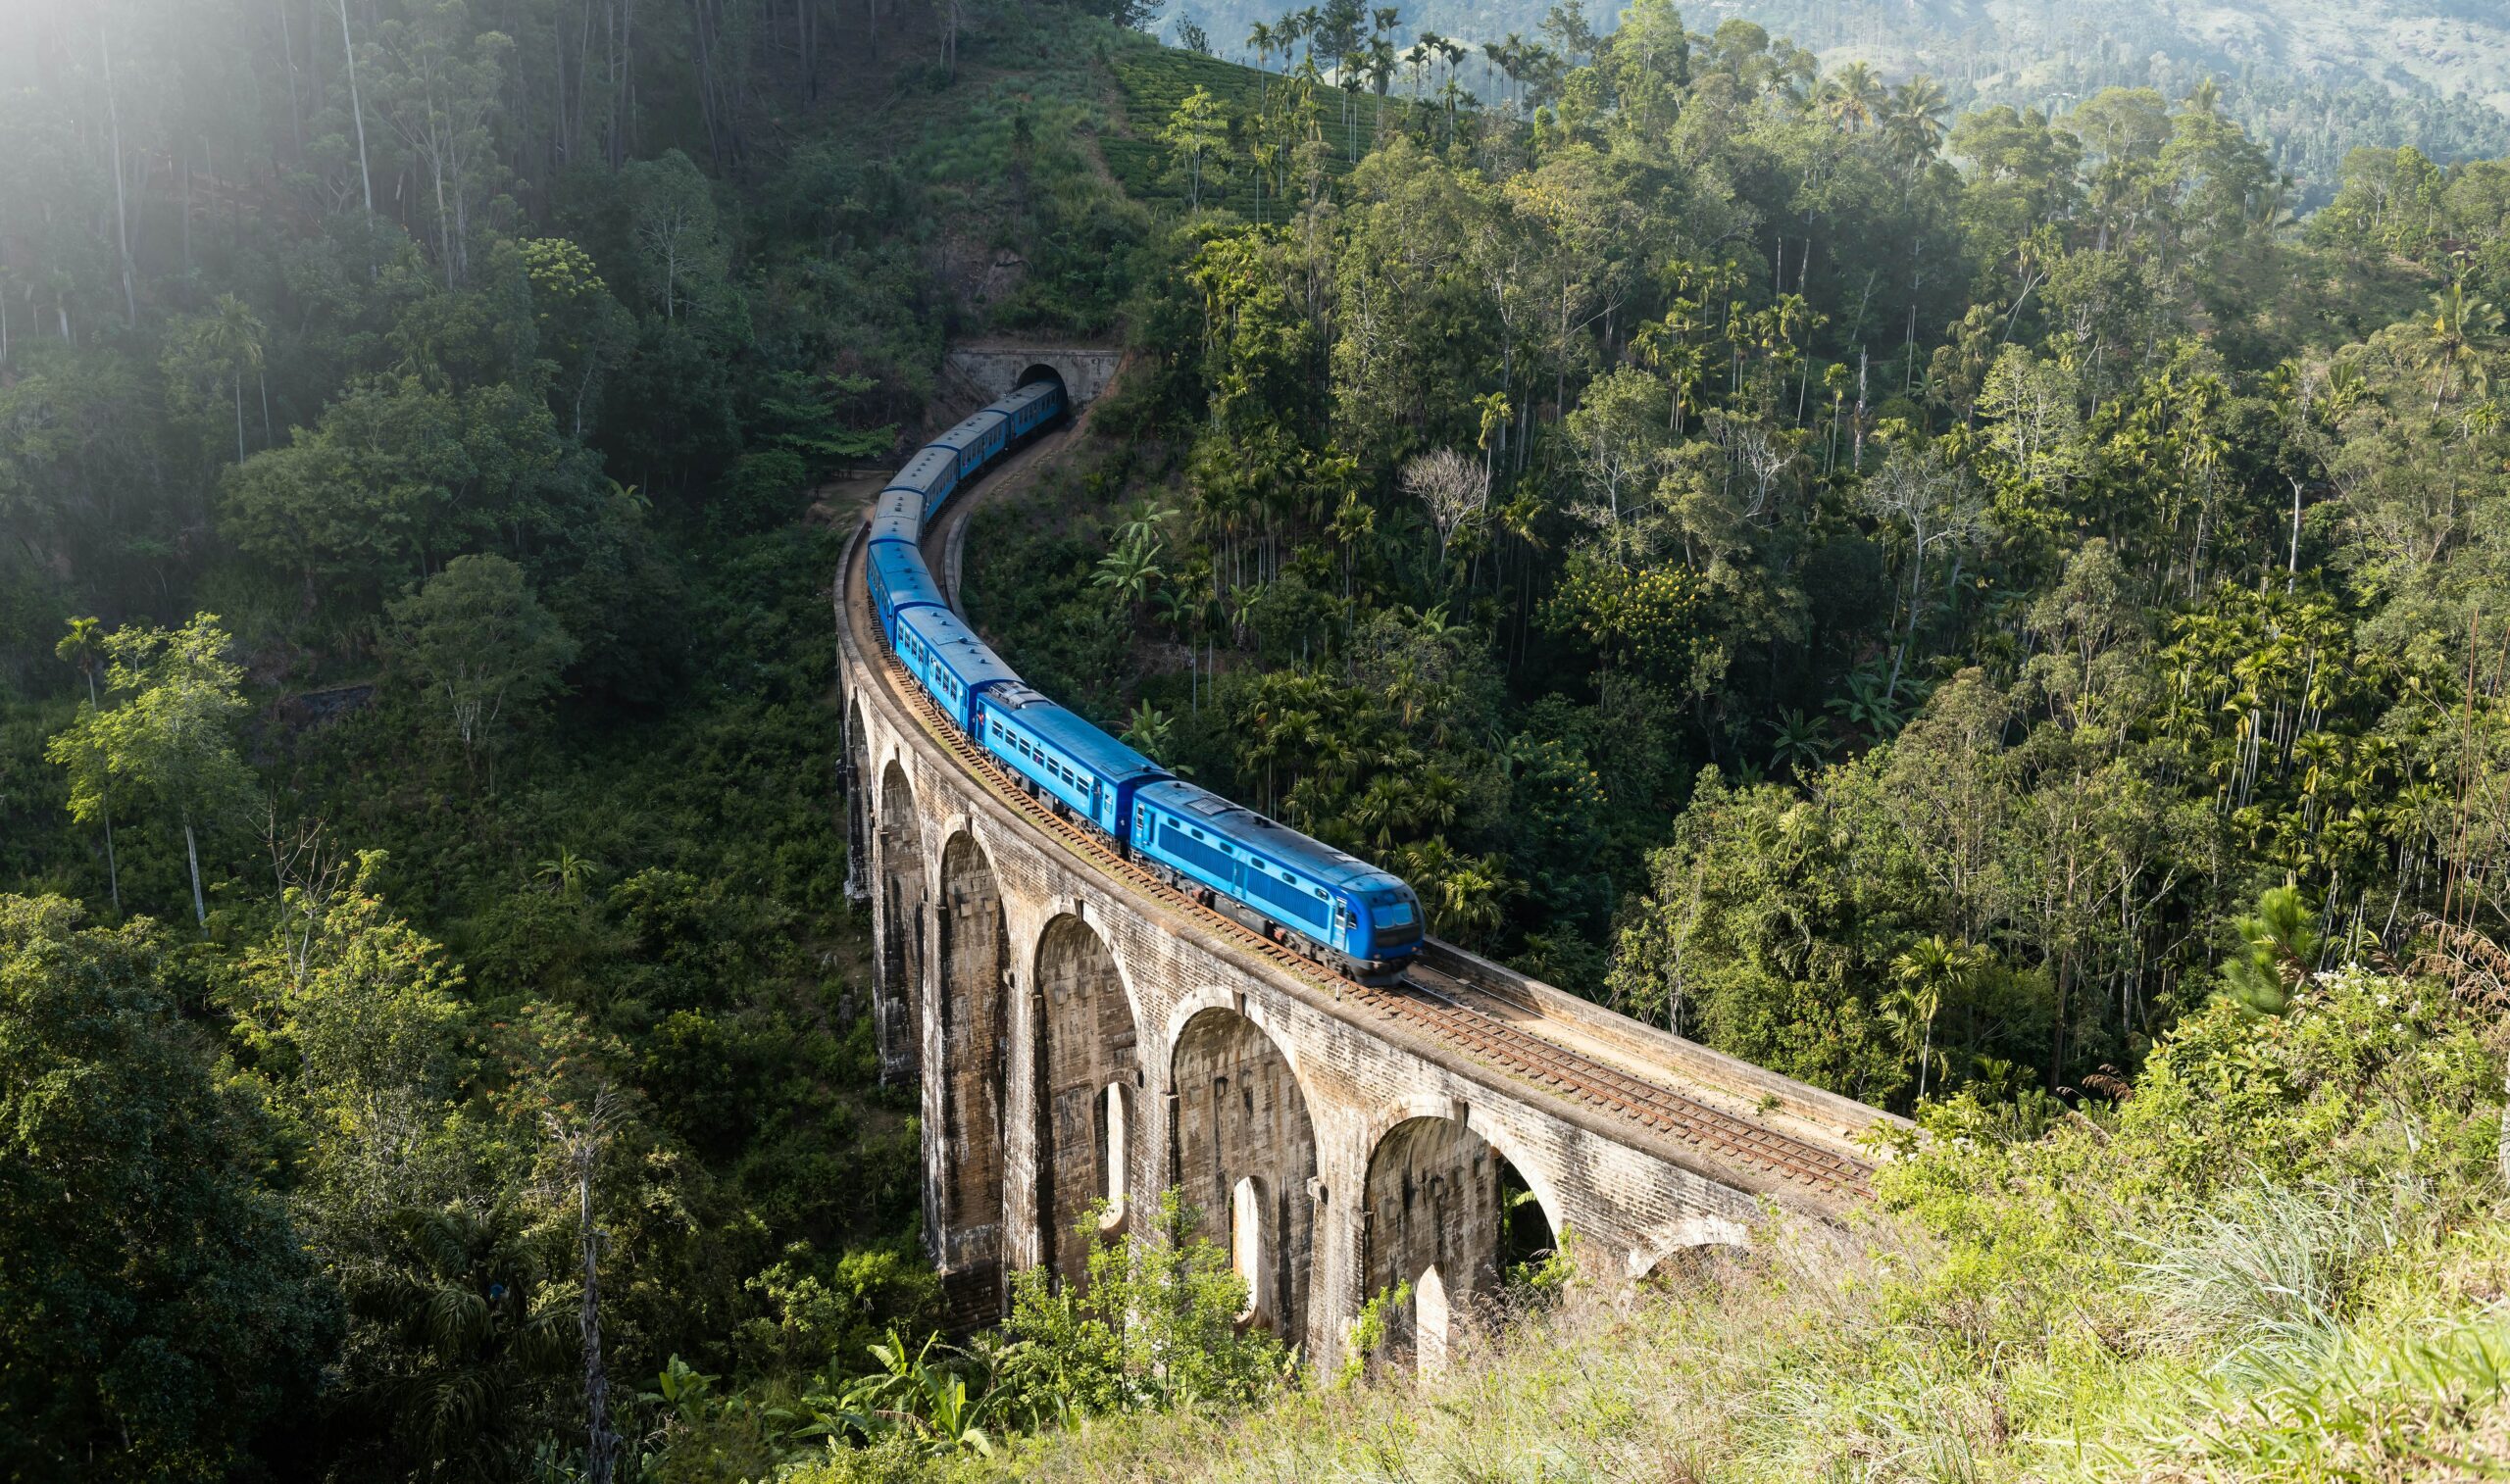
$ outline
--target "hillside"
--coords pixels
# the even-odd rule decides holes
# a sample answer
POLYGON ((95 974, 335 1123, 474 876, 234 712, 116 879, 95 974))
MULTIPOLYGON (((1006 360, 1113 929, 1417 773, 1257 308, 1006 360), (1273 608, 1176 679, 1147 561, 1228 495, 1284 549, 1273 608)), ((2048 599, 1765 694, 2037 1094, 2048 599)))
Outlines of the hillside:
MULTIPOLYGON (((1892 80, 1655 0, 1498 92, 1495 58, 1444 49, 1365 91, 1157 46, 1128 0, 109 0, 0 6, 0 1480, 733 1484, 1004 1475, 1081 1480, 2413 1480, 2499 1475, 2510 1391, 2510 1234, 2499 1140, 2510 1009, 2510 161, 2367 152, 2302 221, 2279 173, 2412 124, 2451 157, 2495 114, 2369 79, 2388 32, 2303 76, 2324 26, 2242 34, 2288 61, 2192 89, 2231 31, 2154 8, 1909 8, 1787 1, 1831 56, 1894 47, 1953 87, 1892 80), (1262 1275, 1353 1285, 1350 1252, 1237 1218, 1236 1139, 1188 1142, 1165 1098, 1280 1115, 1349 1062, 1306 1053, 1216 1063, 1122 1013, 1156 943, 1111 929, 1090 1030, 1055 1031, 1071 912, 996 917, 850 764, 829 603, 861 486, 952 412, 944 350, 971 337, 1097 341, 1124 372, 1032 473, 962 500, 969 620, 1027 682, 1187 780, 1403 878, 1436 936, 1643 1023, 1917 1124, 1842 1226, 1779 1223, 1628 1284, 1634 1241, 1604 1263, 1511 1179, 1481 1094, 1441 1143, 1490 1173, 1426 1266, 1407 1244, 1361 1251, 1349 1352, 1293 1353, 1262 1275), (1446 1374, 1417 1375, 1442 1297, 1500 1295, 1446 1374), (1989 82, 2038 104, 2134 79, 2066 119, 1980 103, 1989 82)), ((1344 1236, 1424 1189, 1399 1125, 1362 1155, 1349 1109, 1319 1118, 1334 1183, 1268 1180, 1270 1201, 1329 1200, 1344 1236)), ((1386 43, 1451 16, 1334 3, 1386 43)))
MULTIPOLYGON (((1895 79, 1924 72, 1946 83, 1956 103, 2004 102, 2061 112, 2106 86, 2158 86, 2175 99, 2207 75, 2222 81, 2230 111, 2267 142, 2279 165, 2325 198, 2346 149, 2412 144, 2441 159, 2490 157, 2510 150, 2510 10, 2484 0, 1700 0, 1679 7, 1689 27, 1704 34, 1728 20, 1747 20, 1821 54, 1827 66, 1865 61, 1895 79)), ((1543 26, 1554 0, 1429 0, 1406 10, 1405 33, 1433 32, 1480 46, 1514 36, 1560 44, 1543 26)), ((1170 26, 1189 21, 1203 27, 1223 55, 1241 56, 1250 25, 1278 19, 1270 0, 1180 0, 1170 9, 1170 26)), ((1607 28, 1622 7, 1608 0, 1582 7, 1593 26, 1607 28)), ((1487 70, 1476 62, 1464 75, 1491 93, 1487 70)))

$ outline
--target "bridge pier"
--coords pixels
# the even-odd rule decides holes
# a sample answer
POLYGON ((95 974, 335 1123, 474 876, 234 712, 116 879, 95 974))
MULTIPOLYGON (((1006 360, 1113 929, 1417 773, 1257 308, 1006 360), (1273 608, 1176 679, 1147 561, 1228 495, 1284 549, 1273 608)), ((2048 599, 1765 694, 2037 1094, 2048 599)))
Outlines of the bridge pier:
POLYGON ((867 844, 883 1075, 922 1085, 926 1246, 941 1274, 953 1327, 970 1330, 1002 1316, 1011 1272, 1046 1267, 1059 1283, 1081 1279, 1093 1245, 1140 1228, 1140 1213, 1174 1185, 1250 1286, 1250 1313, 1325 1366, 1339 1360, 1352 1322, 1372 1296, 1412 1285, 1390 1327, 1397 1352, 1434 1368, 1449 1335, 1500 1279, 1512 1209, 1577 1234, 1588 1274, 1634 1278, 1682 1248, 1741 1241, 1766 1219, 1835 1223, 1863 1199, 1869 1163, 1853 1135, 1888 1116, 1690 1045, 1438 947, 1439 993, 1365 990, 1265 954, 1230 923, 1130 882, 1095 838, 1043 821, 952 753, 890 665, 863 609, 859 540, 838 588, 850 838, 867 844))

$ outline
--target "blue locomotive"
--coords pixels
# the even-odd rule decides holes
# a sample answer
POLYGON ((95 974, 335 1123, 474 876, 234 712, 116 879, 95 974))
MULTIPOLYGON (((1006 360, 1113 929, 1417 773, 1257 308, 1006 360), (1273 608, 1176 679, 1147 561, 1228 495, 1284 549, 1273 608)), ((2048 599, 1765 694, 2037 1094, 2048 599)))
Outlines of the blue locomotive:
POLYGON ((949 609, 921 555, 920 536, 953 492, 1066 411, 1062 387, 1048 381, 1029 384, 951 428, 909 460, 877 500, 868 531, 869 585, 884 638, 912 677, 958 728, 1022 780, 1030 793, 1107 836, 1123 854, 1199 901, 1335 970, 1367 983, 1391 982, 1420 948, 1424 928, 1418 896, 1399 878, 1169 773, 1145 757, 1025 684, 1009 665, 949 609))

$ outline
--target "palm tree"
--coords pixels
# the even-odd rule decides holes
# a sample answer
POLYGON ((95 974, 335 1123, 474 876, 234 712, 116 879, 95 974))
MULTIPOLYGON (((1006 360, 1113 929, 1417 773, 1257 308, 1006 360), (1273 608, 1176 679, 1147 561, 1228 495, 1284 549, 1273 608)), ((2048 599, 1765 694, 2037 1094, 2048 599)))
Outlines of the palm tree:
MULTIPOLYGON (((79 669, 87 683, 91 711, 102 711, 97 675, 107 662, 100 619, 91 617, 70 618, 67 635, 56 645, 56 656, 79 669)), ((103 798, 102 823, 109 872, 109 888, 116 915, 122 913, 117 861, 113 836, 109 781, 99 782, 103 798)))
POLYGON ((1257 55, 1260 68, 1268 71, 1270 59, 1277 41, 1276 33, 1270 25, 1258 21, 1252 25, 1245 42, 1257 55))
POLYGON ((1521 33, 1511 32, 1494 48, 1494 57, 1502 74, 1508 80, 1512 112, 1522 113, 1524 69, 1527 61, 1527 49, 1525 40, 1521 33))
POLYGON ((1947 996, 1965 988, 1984 962, 1984 955, 1964 940, 1949 940, 1938 933, 1919 941, 1892 961, 1893 975, 1899 986, 1889 1001, 1894 1026, 1905 1049, 1915 1051, 1918 1075, 1917 1099, 1925 1100, 1931 1064, 1939 1060, 1932 1045, 1932 1029, 1947 996))
POLYGON ((1887 100, 1886 90, 1867 64, 1859 62, 1846 66, 1832 78, 1829 104, 1832 119, 1854 132, 1873 125, 1881 119, 1887 100))
POLYGON ((403 1211, 391 1221, 402 1262, 362 1280, 352 1298, 353 1310, 376 1323, 399 1353, 375 1395, 417 1459, 423 1478, 508 1477, 518 1471, 536 1435, 534 1405, 543 1383, 562 1372, 574 1353, 564 1305, 543 1303, 541 1275, 521 1214, 501 1207, 481 1213, 456 1206, 440 1212, 403 1211))
POLYGON ((2500 331, 2505 321, 2502 313, 2486 300, 2468 295, 2463 279, 2433 297, 2434 314, 2421 354, 2435 374, 2435 413, 2456 389, 2462 376, 2468 386, 2480 393, 2488 390, 2489 378, 2483 351, 2500 331))
POLYGON ((571 900, 580 897, 584 887, 602 871, 599 865, 579 855, 570 847, 562 846, 556 856, 539 862, 534 871, 535 879, 556 885, 562 895, 571 900))
POLYGON ((1111 590, 1128 608, 1137 608, 1148 602, 1151 594, 1165 580, 1166 572, 1157 563, 1165 544, 1157 539, 1128 539, 1100 560, 1092 585, 1111 590))
POLYGON ((241 384, 242 371, 252 368, 259 378, 263 371, 266 326, 239 298, 228 292, 214 300, 209 314, 192 327, 193 345, 206 360, 226 365, 231 371, 237 463, 246 458, 241 384))
POLYGON ((1886 124, 1904 157, 1914 164, 1933 158, 1947 131, 1943 119, 1949 108, 1948 96, 1938 81, 1921 74, 1892 90, 1886 124))
POLYGON ((1800 780, 1809 779, 1811 769, 1825 761, 1837 743, 1830 734, 1827 718, 1816 716, 1808 717, 1800 709, 1787 709, 1772 726, 1776 736, 1769 766, 1773 772, 1784 767, 1800 780))

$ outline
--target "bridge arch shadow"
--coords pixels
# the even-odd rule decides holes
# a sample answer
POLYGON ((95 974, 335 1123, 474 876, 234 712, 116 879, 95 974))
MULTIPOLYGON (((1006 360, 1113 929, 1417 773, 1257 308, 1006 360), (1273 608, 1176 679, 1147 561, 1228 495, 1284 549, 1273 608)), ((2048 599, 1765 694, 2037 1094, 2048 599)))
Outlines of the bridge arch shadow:
POLYGON ((920 1066, 926 954, 925 901, 929 890, 921 821, 915 792, 903 767, 892 759, 882 770, 876 821, 879 869, 877 897, 881 925, 881 996, 876 1020, 884 1076, 912 1080, 920 1066))
POLYGON ((1364 1298, 1390 1295, 1409 1284, 1410 1300, 1387 1314, 1386 1350, 1390 1358, 1432 1375, 1443 1367, 1459 1324, 1479 1309, 1496 1301, 1508 1268, 1547 1257, 1558 1241, 1550 1204, 1533 1183, 1488 1140, 1457 1117, 1431 1114, 1406 1117, 1385 1131, 1373 1147, 1366 1175, 1361 1272, 1364 1298))
POLYGON ((1170 1157, 1172 1178, 1184 1200, 1197 1211, 1203 1235, 1224 1247, 1250 1290, 1244 1320, 1300 1344, 1306 1337, 1315 1236, 1314 1205, 1308 1192, 1318 1170, 1317 1145, 1304 1092, 1290 1062, 1262 1026, 1231 1008, 1206 1008, 1193 1014, 1175 1038, 1168 1075, 1174 1101, 1170 1157))
POLYGON ((1085 1281, 1090 1241, 1086 1225, 1092 1206, 1104 1200, 1108 1209, 1095 1230, 1106 1237, 1133 1228, 1141 1181, 1137 1176, 1140 1074, 1136 1023, 1129 992, 1109 946, 1080 915, 1065 914, 1050 919, 1039 939, 1034 961, 1033 1038, 1037 1051, 1036 1207, 1041 1264, 1066 1284, 1085 1281))
POLYGON ((943 1070, 940 1098, 945 1167, 942 1172, 940 1225, 946 1244, 939 1256, 953 1306, 975 1313, 1000 1312, 1004 1297, 1004 1126, 1009 1048, 1009 939, 1000 887, 988 856, 972 832, 962 828, 943 846, 936 928, 937 1002, 943 1070))

